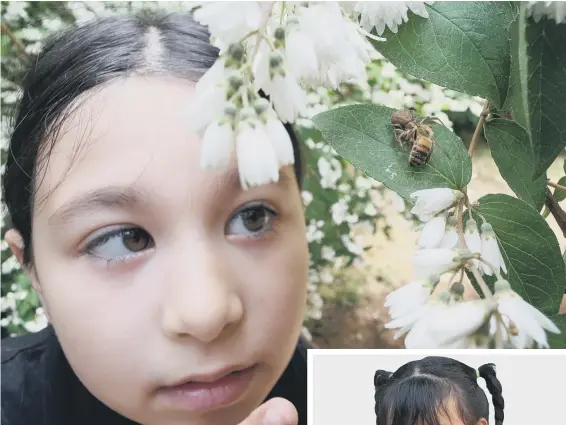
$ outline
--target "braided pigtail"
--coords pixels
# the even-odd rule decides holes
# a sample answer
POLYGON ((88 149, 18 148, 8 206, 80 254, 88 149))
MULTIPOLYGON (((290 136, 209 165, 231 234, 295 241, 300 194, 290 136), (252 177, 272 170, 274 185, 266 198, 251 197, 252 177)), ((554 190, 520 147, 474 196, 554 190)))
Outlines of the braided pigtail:
POLYGON ((375 406, 374 408, 376 416, 376 425, 380 425, 379 412, 379 408, 380 402, 383 396, 383 393, 386 387, 391 381, 391 377, 393 373, 388 371, 382 370, 377 370, 374 375, 374 379, 375 397, 374 395, 375 402, 375 406))
POLYGON ((494 407, 495 421, 495 425, 502 425, 504 418, 504 405, 505 407, 504 399, 502 395, 502 386, 496 375, 495 365, 490 363, 481 366, 478 370, 480 376, 485 380, 487 388, 491 394, 494 407))

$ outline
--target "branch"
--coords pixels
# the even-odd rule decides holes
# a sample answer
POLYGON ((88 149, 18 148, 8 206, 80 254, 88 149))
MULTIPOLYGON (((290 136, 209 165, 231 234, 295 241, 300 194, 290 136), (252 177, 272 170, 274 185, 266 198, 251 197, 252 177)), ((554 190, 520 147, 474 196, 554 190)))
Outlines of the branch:
POLYGON ((550 181, 549 179, 547 182, 547 185, 555 188, 566 192, 566 186, 561 185, 550 181))
POLYGON ((15 36, 8 25, 4 21, 3 23, 2 21, 1 26, 2 31, 6 33, 11 40, 16 46, 21 53, 26 59, 30 59, 30 55, 27 52, 24 43, 15 36))
POLYGON ((555 219, 558 225, 562 231, 564 236, 566 237, 566 212, 561 208, 556 199, 548 188, 546 190, 546 199, 545 204, 548 209, 555 219))
POLYGON ((482 128, 486 118, 489 106, 489 101, 486 100, 483 106, 482 112, 481 112, 479 120, 471 140, 468 152, 471 157, 473 156, 479 137, 479 134, 482 128))

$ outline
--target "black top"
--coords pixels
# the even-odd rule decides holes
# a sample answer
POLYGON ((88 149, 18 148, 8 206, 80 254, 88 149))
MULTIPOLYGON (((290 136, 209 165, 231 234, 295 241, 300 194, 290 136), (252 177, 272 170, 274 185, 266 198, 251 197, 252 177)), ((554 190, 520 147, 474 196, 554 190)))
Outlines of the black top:
MULTIPOLYGON (((103 404, 86 389, 72 370, 63 353, 60 345, 52 327, 48 327, 37 333, 2 340, 1 399, 1 425, 135 425, 135 423, 123 417, 103 404)), ((306 350, 311 347, 301 338, 287 368, 267 398, 282 397, 292 402, 299 412, 299 425, 306 425, 307 406, 307 366, 306 350)))

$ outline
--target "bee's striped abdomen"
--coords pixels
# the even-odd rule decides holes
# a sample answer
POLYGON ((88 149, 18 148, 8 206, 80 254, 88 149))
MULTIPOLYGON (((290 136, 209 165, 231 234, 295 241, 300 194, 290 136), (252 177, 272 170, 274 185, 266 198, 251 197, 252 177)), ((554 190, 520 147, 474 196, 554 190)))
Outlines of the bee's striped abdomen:
POLYGON ((431 151, 431 145, 430 141, 424 138, 418 138, 416 142, 414 143, 409 156, 409 166, 417 166, 426 164, 430 155, 431 151))

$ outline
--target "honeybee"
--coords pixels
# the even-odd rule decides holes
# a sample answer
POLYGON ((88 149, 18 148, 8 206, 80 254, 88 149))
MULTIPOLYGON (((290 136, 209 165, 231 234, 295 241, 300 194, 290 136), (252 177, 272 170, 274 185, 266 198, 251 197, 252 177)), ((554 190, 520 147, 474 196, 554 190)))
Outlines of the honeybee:
POLYGON ((425 117, 417 120, 413 110, 399 110, 392 113, 391 122, 394 128, 396 142, 405 147, 409 144, 411 148, 408 161, 410 166, 418 166, 426 164, 430 158, 436 142, 433 137, 434 133, 431 126, 422 123, 427 120, 434 120, 443 123, 438 117, 425 117))

